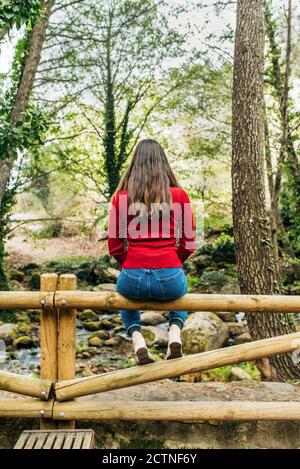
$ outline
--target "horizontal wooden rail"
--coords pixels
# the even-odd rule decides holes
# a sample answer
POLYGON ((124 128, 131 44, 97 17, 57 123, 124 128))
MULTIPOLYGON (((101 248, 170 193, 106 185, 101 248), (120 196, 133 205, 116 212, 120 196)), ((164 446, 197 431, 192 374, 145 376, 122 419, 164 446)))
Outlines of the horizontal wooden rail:
POLYGON ((57 308, 71 309, 75 308, 80 309, 87 309, 114 310, 123 309, 132 310, 136 309, 147 310, 159 309, 164 310, 214 311, 272 312, 276 313, 289 312, 300 313, 300 296, 286 295, 229 295, 207 294, 187 294, 176 300, 168 301, 140 301, 130 300, 115 292, 64 291, 50 292, 37 292, 12 291, 8 292, 0 292, 0 309, 39 309, 44 308, 49 310, 57 308))
POLYGON ((49 380, 43 379, 33 378, 12 373, 0 371, 0 390, 12 392, 32 397, 36 397, 44 400, 48 400, 52 387, 53 383, 49 380))
POLYGON ((45 418, 50 419, 52 418, 53 404, 52 400, 47 402, 36 399, 6 399, 0 400, 0 418, 45 418))
POLYGON ((226 421, 245 420, 300 420, 300 402, 263 402, 241 401, 223 402, 218 401, 214 402, 200 401, 196 402, 184 401, 161 402, 153 401, 106 401, 100 402, 86 401, 73 401, 62 403, 54 402, 53 418, 59 420, 66 420, 70 419, 83 420, 161 420, 183 421, 210 420, 226 421))
POLYGON ((211 369, 222 366, 273 355, 290 352, 300 348, 300 333, 294 333, 243 344, 191 355, 176 359, 167 361, 162 361, 140 367, 135 367, 111 372, 99 375, 58 382, 55 386, 55 393, 58 401, 63 401, 90 394, 111 390, 118 389, 140 384, 178 376, 189 373, 211 369))
POLYGON ((40 309, 44 308, 49 310, 53 309, 53 300, 55 292, 31 291, 0 291, 0 314, 2 309, 8 310, 17 309, 40 309))
POLYGON ((46 402, 34 399, 5 399, 0 401, 0 418, 38 418, 60 420, 112 420, 189 421, 205 420, 228 421, 272 420, 283 421, 300 421, 300 402, 281 402, 229 401, 173 401, 169 402, 145 401, 105 401, 101 402, 83 401, 58 402, 53 400, 46 402))
POLYGON ((177 310, 200 311, 234 311, 257 312, 300 312, 300 296, 268 295, 229 295, 207 294, 187 294, 176 300, 163 302, 151 301, 140 301, 130 300, 115 292, 99 292, 77 291, 58 291, 55 296, 55 306, 58 308, 62 306, 66 308, 113 310, 123 309, 132 310, 138 309, 145 310, 151 310, 159 308, 161 310, 177 310))

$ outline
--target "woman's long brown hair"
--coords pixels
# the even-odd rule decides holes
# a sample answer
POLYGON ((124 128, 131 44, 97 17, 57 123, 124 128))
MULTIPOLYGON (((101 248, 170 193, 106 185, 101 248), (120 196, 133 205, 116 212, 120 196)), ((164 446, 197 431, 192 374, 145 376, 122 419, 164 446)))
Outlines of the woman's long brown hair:
POLYGON ((128 203, 143 203, 147 209, 148 215, 153 214, 153 204, 161 204, 166 203, 170 206, 171 199, 169 187, 181 187, 171 168, 166 155, 161 145, 153 139, 144 139, 136 147, 132 159, 117 188, 116 193, 121 190, 128 190, 128 203))

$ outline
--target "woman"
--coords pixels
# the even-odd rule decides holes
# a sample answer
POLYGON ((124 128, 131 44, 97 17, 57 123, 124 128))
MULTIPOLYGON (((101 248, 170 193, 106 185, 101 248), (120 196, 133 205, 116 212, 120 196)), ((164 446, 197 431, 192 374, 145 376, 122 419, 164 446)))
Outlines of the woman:
MULTIPOLYGON (((164 151, 160 144, 153 140, 142 140, 137 146, 132 159, 112 199, 109 218, 108 246, 110 254, 123 266, 117 282, 117 291, 127 298, 137 300, 147 300, 152 299, 162 301, 175 299, 187 293, 188 287, 182 264, 194 250, 194 226, 192 210, 188 195, 180 186, 170 166, 164 151), (175 240, 179 237, 178 246, 175 240)), ((132 338, 137 364, 143 365, 154 361, 148 350, 141 331, 140 311, 131 311, 121 310, 120 313, 128 334, 132 338)), ((169 316, 169 340, 166 358, 170 359, 182 356, 181 331, 187 316, 187 311, 170 311, 169 316)))

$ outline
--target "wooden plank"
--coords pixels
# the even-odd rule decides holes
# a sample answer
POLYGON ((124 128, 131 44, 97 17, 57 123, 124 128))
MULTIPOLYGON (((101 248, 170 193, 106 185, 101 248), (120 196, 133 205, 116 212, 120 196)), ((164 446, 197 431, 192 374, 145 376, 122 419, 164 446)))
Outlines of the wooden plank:
POLYGON ((23 449, 29 437, 29 434, 25 432, 23 432, 19 438, 17 442, 14 447, 14 449, 23 449))
POLYGON ((56 437, 55 444, 54 443, 53 449, 61 449, 63 447, 63 443, 65 438, 65 433, 61 432, 63 433, 56 433, 56 437))
POLYGON ((72 449, 73 443, 75 438, 75 434, 74 432, 70 433, 68 432, 67 436, 64 442, 64 444, 62 449, 72 449))
MULTIPOLYGON (((60 307, 59 312, 59 324, 58 347, 58 380, 68 380, 75 377, 75 356, 76 334, 76 309, 67 310, 60 307)), ((77 277, 73 274, 64 274, 59 277, 59 290, 76 290, 77 282, 77 277)), ((75 420, 67 422, 58 422, 58 428, 73 429, 75 428, 75 420)))
POLYGON ((86 431, 85 434, 84 439, 82 445, 82 449, 91 449, 95 447, 94 436, 94 432, 92 431, 86 431))
POLYGON ((55 296, 55 303, 56 307, 84 309, 117 310, 121 309, 130 310, 171 310, 204 311, 241 311, 257 313, 268 312, 274 313, 291 312, 300 312, 300 295, 239 295, 233 294, 229 295, 215 294, 187 294, 175 300, 162 302, 152 301, 140 301, 130 300, 115 292, 64 291, 60 291, 55 296))
POLYGON ((83 443, 84 434, 80 432, 79 432, 75 434, 75 438, 72 449, 81 449, 82 441, 83 443))
POLYGON ((37 436, 36 434, 32 433, 31 433, 24 447, 24 449, 33 449, 34 446, 36 442, 37 436))
POLYGON ((44 380, 16 374, 3 371, 0 371, 0 390, 3 390, 16 393, 39 398, 46 400, 48 400, 51 388, 52 388, 52 382, 49 380, 44 379, 44 380))
MULTIPOLYGON (((41 312, 40 336, 41 356, 41 378, 50 380, 53 382, 58 379, 57 363, 58 347, 58 312, 55 310, 49 311, 45 307, 41 312)), ((42 291, 51 291, 53 292, 57 290, 58 280, 57 274, 42 274, 40 286, 42 291)), ((56 422, 41 420, 40 425, 41 429, 53 429, 57 426, 56 422)))
POLYGON ((54 442, 56 438, 56 433, 54 432, 49 432, 49 434, 47 436, 46 440, 44 444, 43 449, 52 449, 54 442))
POLYGON ((238 401, 225 402, 219 401, 215 402, 207 401, 174 401, 170 402, 146 401, 102 401, 100 406, 99 402, 87 401, 71 401, 63 403, 56 403, 54 410, 54 414, 55 418, 83 420, 138 420, 161 421, 195 421, 199 420, 234 421, 248 421, 255 420, 270 421, 274 420, 279 421, 300 421, 300 402, 272 402, 238 401), (62 408, 64 411, 64 417, 60 417, 60 412, 62 408))
POLYGON ((43 432, 41 433, 39 433, 37 439, 36 443, 34 447, 34 449, 42 449, 47 438, 48 434, 49 433, 43 432))
POLYGON ((55 384, 56 399, 59 401, 69 400, 77 397, 131 386, 186 374, 215 368, 240 362, 283 353, 291 352, 300 348, 300 332, 289 334, 224 348, 182 357, 177 359, 161 361, 143 366, 138 366, 116 371, 88 377, 67 381, 59 382, 55 384))

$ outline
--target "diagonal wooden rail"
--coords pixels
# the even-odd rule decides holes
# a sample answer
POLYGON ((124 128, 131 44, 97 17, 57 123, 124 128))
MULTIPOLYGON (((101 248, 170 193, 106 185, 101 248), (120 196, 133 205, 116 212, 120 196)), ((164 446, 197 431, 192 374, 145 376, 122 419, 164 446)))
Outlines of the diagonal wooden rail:
POLYGON ((139 367, 134 367, 93 376, 66 381, 62 381, 55 384, 55 388, 56 400, 61 401, 68 400, 78 397, 110 390, 118 389, 144 383, 170 378, 189 373, 206 370, 247 360, 254 360, 258 358, 284 353, 291 352, 300 348, 300 333, 294 333, 253 342, 186 356, 181 358, 168 361, 163 361, 139 367))
POLYGON ((48 400, 52 389, 53 384, 51 380, 34 378, 29 377, 7 372, 0 371, 0 390, 8 391, 25 395, 32 397, 40 398, 44 400, 48 400))

